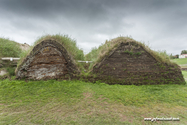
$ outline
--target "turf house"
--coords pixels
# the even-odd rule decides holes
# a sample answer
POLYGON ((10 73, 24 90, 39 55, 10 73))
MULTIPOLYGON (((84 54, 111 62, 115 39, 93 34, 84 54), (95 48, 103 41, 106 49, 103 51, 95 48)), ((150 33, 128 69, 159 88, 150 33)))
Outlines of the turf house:
POLYGON ((86 58, 91 60, 92 59, 94 63, 90 66, 90 74, 91 74, 95 75, 96 79, 105 82, 109 84, 126 84, 124 85, 133 84, 137 85, 150 84, 182 84, 186 83, 182 75, 180 67, 176 64, 171 62, 170 61, 168 57, 162 53, 157 52, 152 50, 147 46, 144 44, 140 42, 138 42, 131 38, 127 37, 120 37, 107 41, 97 49, 93 49, 90 53, 86 55, 86 58))
POLYGON ((54 35, 56 36, 49 36, 49 35, 41 38, 37 41, 35 43, 34 47, 29 51, 28 52, 26 56, 21 59, 16 70, 16 77, 17 79, 21 79, 23 78, 36 80, 49 79, 71 79, 75 74, 79 74, 81 72, 80 71, 76 62, 75 59, 79 59, 83 58, 83 52, 76 47, 76 43, 73 40, 66 36, 54 35))

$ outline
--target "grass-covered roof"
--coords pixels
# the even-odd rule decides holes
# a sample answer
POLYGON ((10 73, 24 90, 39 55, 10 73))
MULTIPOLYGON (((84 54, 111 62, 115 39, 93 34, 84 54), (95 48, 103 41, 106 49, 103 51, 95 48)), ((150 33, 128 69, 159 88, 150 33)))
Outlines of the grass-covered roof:
POLYGON ((17 70, 20 66, 20 65, 24 60, 32 51, 34 47, 38 44, 39 44, 43 41, 48 40, 54 40, 58 42, 63 45, 63 46, 67 51, 69 55, 73 60, 76 65, 77 65, 80 70, 83 70, 80 68, 84 67, 82 65, 78 64, 76 60, 84 60, 84 55, 82 50, 78 48, 78 47, 75 40, 70 38, 68 35, 61 35, 57 34, 59 35, 46 35, 41 37, 37 40, 36 40, 32 46, 30 46, 30 49, 28 51, 22 52, 21 57, 18 63, 17 70))
POLYGON ((169 57, 165 51, 157 51, 151 50, 148 46, 143 43, 137 41, 129 37, 124 37, 120 36, 120 37, 115 38, 108 41, 107 39, 106 42, 98 47, 99 48, 93 48, 91 52, 86 55, 85 58, 86 60, 90 60, 94 62, 91 65, 90 63, 89 70, 91 70, 92 69, 94 65, 95 65, 99 62, 113 50, 115 50, 118 46, 120 43, 133 42, 134 42, 141 46, 154 57, 157 61, 161 63, 165 63, 169 65, 176 65, 176 64, 170 61, 169 57))

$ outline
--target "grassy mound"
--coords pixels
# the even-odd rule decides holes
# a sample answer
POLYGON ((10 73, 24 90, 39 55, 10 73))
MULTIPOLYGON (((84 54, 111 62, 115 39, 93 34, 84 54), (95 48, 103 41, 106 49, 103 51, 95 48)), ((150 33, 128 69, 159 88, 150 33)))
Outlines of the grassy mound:
MULTIPOLYGON (((4 57, 20 57, 20 54, 22 51, 19 44, 16 42, 8 39, 2 38, 0 38, 0 58, 4 57)), ((8 75, 12 76, 15 75, 15 67, 11 65, 13 63, 9 61, 3 61, 0 59, 0 64, 3 65, 1 69, 0 70, 4 69, 8 72, 7 76, 8 75)))
POLYGON ((14 41, 8 39, 2 38, 0 38, 0 57, 20 57, 21 49, 19 45, 19 44, 14 41))
POLYGON ((46 35, 41 37, 37 40, 34 43, 30 48, 29 50, 21 53, 21 58, 18 63, 17 70, 20 66, 20 65, 24 60, 32 51, 34 47, 35 46, 45 40, 50 40, 48 39, 54 40, 58 42, 63 45, 66 49, 68 53, 73 59, 74 63, 76 64, 79 69, 79 70, 83 70, 83 66, 76 61, 77 60, 84 60, 84 55, 83 50, 80 50, 77 45, 75 40, 70 38, 68 35, 61 35, 57 34, 59 35, 46 35))
POLYGON ((165 51, 155 51, 151 50, 148 46, 143 43, 137 41, 129 37, 120 37, 122 36, 115 38, 108 41, 106 40, 105 44, 103 44, 97 48, 93 48, 91 52, 86 55, 85 58, 86 60, 90 60, 94 62, 91 65, 90 63, 89 70, 91 70, 92 69, 94 65, 101 61, 101 59, 102 59, 110 53, 108 52, 110 52, 118 47, 119 44, 123 42, 123 43, 130 42, 134 42, 141 46, 154 57, 157 61, 161 63, 165 63, 169 65, 177 65, 173 62, 171 62, 169 57, 165 51))

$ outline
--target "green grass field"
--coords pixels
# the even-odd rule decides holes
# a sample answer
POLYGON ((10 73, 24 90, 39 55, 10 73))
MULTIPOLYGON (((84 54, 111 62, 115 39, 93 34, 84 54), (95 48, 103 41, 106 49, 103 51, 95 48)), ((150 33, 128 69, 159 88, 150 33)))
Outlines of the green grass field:
POLYGON ((170 61, 176 62, 178 65, 187 64, 187 58, 183 58, 181 59, 173 59, 170 61))
POLYGON ((171 61, 176 63, 182 67, 183 68, 187 68, 187 58, 182 58, 184 59, 172 59, 171 61))
POLYGON ((119 124, 132 124, 136 125, 147 124, 145 125, 154 124, 183 124, 187 124, 187 85, 144 85, 140 86, 128 85, 109 85, 102 83, 93 83, 78 81, 57 81, 53 80, 45 81, 27 81, 29 82, 14 80, 10 81, 7 79, 3 81, 0 81, 0 124, 19 124, 23 125, 28 124, 57 124, 61 125, 72 124, 88 125, 119 124), (150 121, 144 121, 145 117, 155 118, 158 117, 163 117, 167 118, 171 117, 180 118, 180 121, 158 121, 153 123, 150 121))

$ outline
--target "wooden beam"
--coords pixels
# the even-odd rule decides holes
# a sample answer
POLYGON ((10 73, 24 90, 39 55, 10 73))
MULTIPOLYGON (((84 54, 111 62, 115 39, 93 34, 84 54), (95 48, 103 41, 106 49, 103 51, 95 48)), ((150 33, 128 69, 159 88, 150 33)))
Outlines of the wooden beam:
POLYGON ((8 60, 12 61, 15 60, 19 60, 20 58, 7 57, 3 57, 3 58, 0 59, 3 60, 8 60))
POLYGON ((92 63, 92 61, 79 61, 81 60, 77 61, 80 62, 92 63))

